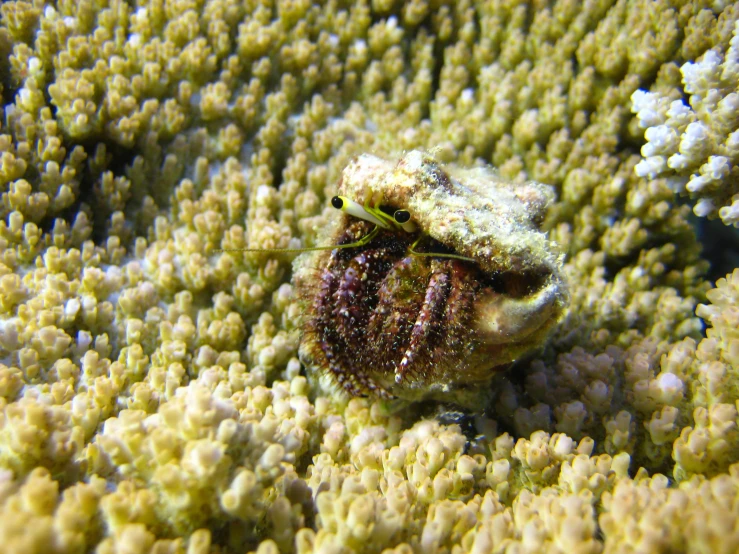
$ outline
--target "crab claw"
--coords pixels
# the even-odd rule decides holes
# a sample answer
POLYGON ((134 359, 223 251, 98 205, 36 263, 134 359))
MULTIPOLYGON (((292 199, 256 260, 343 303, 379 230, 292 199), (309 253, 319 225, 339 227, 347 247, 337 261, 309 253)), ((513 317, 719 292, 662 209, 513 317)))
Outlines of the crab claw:
POLYGON ((481 292, 475 303, 475 315, 474 319, 481 343, 493 344, 513 343, 522 341, 537 331, 541 330, 553 321, 553 314, 561 308, 561 289, 556 282, 549 282, 542 287, 534 294, 516 298, 496 292, 492 288, 481 292))

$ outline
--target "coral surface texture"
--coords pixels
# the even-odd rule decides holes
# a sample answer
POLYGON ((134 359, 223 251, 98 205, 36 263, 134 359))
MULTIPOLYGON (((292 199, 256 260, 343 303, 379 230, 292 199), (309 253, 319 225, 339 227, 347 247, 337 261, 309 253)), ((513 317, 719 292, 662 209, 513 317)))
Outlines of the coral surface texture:
MULTIPOLYGON (((739 3, 718 0, 8 0, 0 9, 0 554, 483 553, 739 553, 739 267, 727 275, 709 263, 702 225, 732 233, 739 224, 739 3), (368 395, 362 327, 340 319, 352 306, 349 289, 334 295, 321 332, 302 324, 307 294, 298 274, 308 266, 290 250, 322 246, 339 217, 330 200, 352 187, 340 177, 357 159, 397 160, 413 150, 471 175, 492 172, 529 211, 504 217, 537 224, 535 239, 548 249, 535 257, 518 236, 494 235, 524 253, 522 268, 546 262, 557 284, 556 313, 528 326, 547 330, 492 376, 479 410, 461 409, 438 394, 431 399, 368 395), (325 341, 342 334, 341 369, 357 387, 339 386, 309 368, 300 338, 312 333, 330 367, 325 341)), ((481 235, 474 221, 486 209, 472 200, 449 209, 448 227, 430 196, 407 201, 443 226, 418 227, 436 240, 447 231, 460 241, 463 260, 441 256, 428 262, 425 306, 438 306, 471 255, 483 267, 514 267, 516 258, 465 253, 464 241, 481 235)), ((388 312, 427 366, 444 359, 440 380, 453 380, 463 326, 431 341, 388 304, 388 312), (432 357, 418 345, 441 345, 432 357)), ((505 283, 506 290, 536 297, 544 282, 526 272, 525 284, 505 283)), ((486 332, 527 329, 504 317, 489 322, 486 332)), ((471 282, 458 306, 474 306, 482 286, 471 282)), ((404 365, 386 387, 405 386, 404 365)), ((445 382, 424 384, 443 393, 445 382)))

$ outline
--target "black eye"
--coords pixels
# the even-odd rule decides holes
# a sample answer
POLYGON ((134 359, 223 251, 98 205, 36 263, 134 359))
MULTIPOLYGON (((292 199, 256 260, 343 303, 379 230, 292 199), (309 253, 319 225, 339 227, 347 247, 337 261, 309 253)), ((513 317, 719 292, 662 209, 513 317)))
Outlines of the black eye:
POLYGON ((344 205, 344 201, 339 196, 335 196, 331 199, 331 203, 333 207, 340 210, 342 209, 344 205))
POLYGON ((403 224, 409 221, 411 216, 409 210, 398 210, 394 212, 393 217, 395 221, 400 224, 403 224))

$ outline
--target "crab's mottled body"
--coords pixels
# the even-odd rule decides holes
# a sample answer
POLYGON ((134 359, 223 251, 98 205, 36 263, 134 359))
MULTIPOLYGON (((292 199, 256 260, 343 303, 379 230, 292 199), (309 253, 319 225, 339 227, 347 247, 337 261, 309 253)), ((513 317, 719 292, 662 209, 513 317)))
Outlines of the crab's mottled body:
MULTIPOLYGON (((539 226, 554 195, 550 187, 536 183, 514 184, 501 179, 489 168, 466 169, 443 165, 427 153, 413 150, 395 162, 362 154, 345 168, 338 192, 364 205, 380 206, 389 214, 398 209, 410 211, 415 232, 381 228, 370 242, 361 246, 304 254, 296 263, 296 282, 305 302, 304 331, 301 343, 301 359, 310 368, 329 379, 352 395, 371 395, 415 400, 430 397, 454 400, 471 388, 480 389, 496 369, 506 366, 531 349, 540 346, 566 306, 567 292, 561 273, 561 260, 539 226), (414 255, 414 251, 437 255, 414 255)), ((326 240, 337 245, 352 243, 371 232, 374 224, 342 213, 326 231, 326 240)))

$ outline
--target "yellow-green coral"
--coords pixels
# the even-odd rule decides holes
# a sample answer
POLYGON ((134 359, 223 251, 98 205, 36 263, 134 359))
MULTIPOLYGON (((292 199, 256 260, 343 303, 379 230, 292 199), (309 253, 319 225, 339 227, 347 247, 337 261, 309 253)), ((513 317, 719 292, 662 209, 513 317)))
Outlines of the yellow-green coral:
POLYGON ((0 468, 0 543, 4 552, 399 552, 651 552, 736 550, 739 419, 739 270, 710 286, 700 244, 674 191, 683 187, 697 199, 695 212, 735 224, 736 182, 734 153, 738 6, 729 2, 625 0, 456 1, 148 0, 14 0, 0 5, 0 468), (311 391, 297 357, 300 329, 289 254, 213 252, 217 249, 311 247, 330 214, 327 203, 347 162, 361 151, 387 156, 415 148, 434 148, 438 158, 464 165, 492 162, 506 178, 551 183, 559 196, 545 223, 565 256, 572 306, 544 350, 518 364, 494 384, 495 404, 457 425, 442 425, 427 408, 408 406, 389 414, 388 406, 311 391), (690 143, 698 124, 707 140, 690 143))

